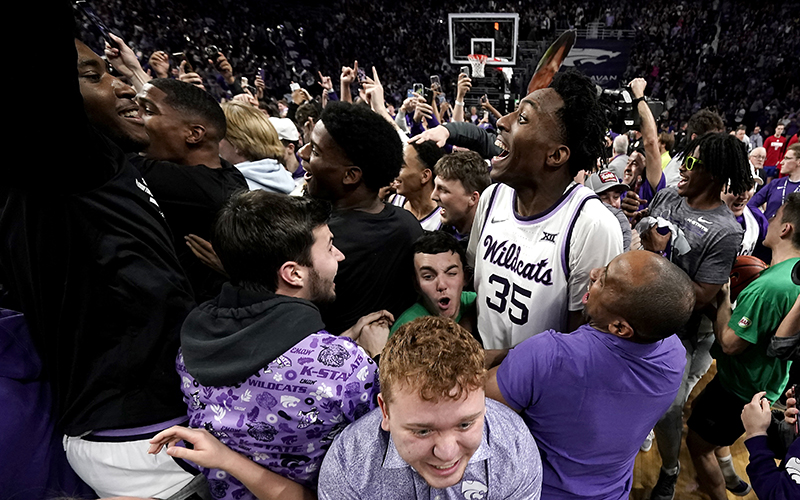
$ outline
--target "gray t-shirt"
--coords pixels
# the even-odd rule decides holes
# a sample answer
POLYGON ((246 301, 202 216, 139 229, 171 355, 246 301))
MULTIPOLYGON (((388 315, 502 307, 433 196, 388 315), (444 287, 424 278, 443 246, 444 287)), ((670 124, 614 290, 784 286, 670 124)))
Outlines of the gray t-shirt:
POLYGON ((455 500, 472 499, 495 500, 499 499, 538 500, 541 493, 542 471, 541 458, 533 437, 520 416, 502 404, 487 398, 482 442, 469 461, 461 481, 455 485, 444 489, 432 489, 419 474, 401 458, 389 433, 381 429, 382 411, 377 408, 346 428, 334 441, 324 459, 319 475, 318 494, 319 500, 353 500, 358 499, 381 500, 404 500, 427 499, 455 500))
POLYGON ((651 216, 664 218, 683 230, 685 237, 691 248, 686 254, 673 256, 672 261, 687 273, 692 280, 698 283, 723 284, 728 281, 732 267, 740 247, 744 232, 725 203, 711 210, 699 210, 689 207, 685 199, 678 194, 676 188, 666 188, 657 193, 651 204, 651 216))
POLYGON ((621 208, 616 208, 605 203, 604 205, 617 219, 619 221, 623 238, 623 251, 626 252, 630 250, 631 240, 632 239, 631 224, 621 208))

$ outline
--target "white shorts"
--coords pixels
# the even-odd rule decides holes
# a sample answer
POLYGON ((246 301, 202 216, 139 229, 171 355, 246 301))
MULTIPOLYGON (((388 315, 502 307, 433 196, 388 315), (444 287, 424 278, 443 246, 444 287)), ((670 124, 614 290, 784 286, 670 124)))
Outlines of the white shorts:
POLYGON ((194 475, 185 470, 163 450, 157 455, 148 455, 149 439, 119 442, 102 442, 86 440, 80 437, 64 436, 63 445, 70 465, 82 480, 92 487, 100 498, 119 496, 129 496, 147 498, 166 499, 179 491, 194 479, 194 475))

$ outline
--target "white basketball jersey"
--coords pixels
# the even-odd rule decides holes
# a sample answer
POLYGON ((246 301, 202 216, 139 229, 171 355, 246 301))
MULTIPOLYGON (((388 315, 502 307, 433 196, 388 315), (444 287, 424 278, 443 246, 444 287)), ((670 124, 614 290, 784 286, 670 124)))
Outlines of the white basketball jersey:
POLYGON ((566 330, 570 295, 568 291, 570 238, 577 218, 586 201, 597 198, 593 191, 578 184, 572 186, 550 210, 532 217, 520 217, 515 210, 515 190, 499 183, 492 193, 486 192, 483 196, 491 196, 475 254, 475 280, 477 296, 478 328, 486 349, 503 349, 513 347, 529 337, 550 329, 562 332, 566 330))

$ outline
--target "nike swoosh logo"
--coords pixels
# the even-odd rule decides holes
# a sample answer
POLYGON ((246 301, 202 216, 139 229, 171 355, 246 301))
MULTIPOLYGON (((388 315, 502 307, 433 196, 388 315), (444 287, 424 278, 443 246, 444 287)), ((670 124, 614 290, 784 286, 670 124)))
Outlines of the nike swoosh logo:
POLYGON ((494 216, 491 220, 491 223, 497 223, 502 222, 508 219, 506 218, 496 219, 494 216))
POLYGON ((701 216, 697 218, 698 222, 705 224, 712 224, 712 221, 706 220, 701 216))

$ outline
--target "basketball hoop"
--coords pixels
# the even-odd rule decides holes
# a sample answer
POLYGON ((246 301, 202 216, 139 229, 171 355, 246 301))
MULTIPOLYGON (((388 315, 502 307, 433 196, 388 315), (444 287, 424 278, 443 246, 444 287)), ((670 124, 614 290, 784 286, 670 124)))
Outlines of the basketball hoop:
POLYGON ((482 78, 485 77, 484 70, 485 64, 487 60, 488 56, 480 54, 470 54, 468 56, 469 64, 471 65, 472 73, 472 77, 482 78))

